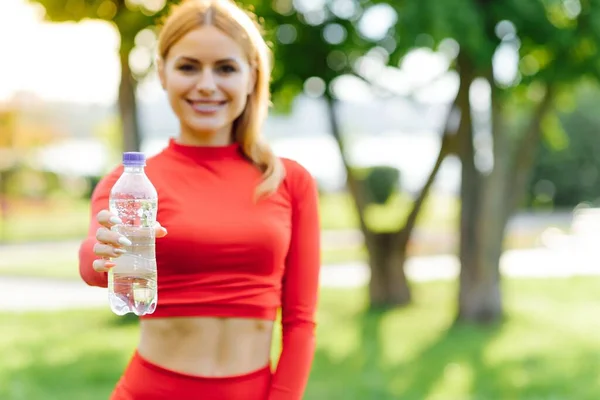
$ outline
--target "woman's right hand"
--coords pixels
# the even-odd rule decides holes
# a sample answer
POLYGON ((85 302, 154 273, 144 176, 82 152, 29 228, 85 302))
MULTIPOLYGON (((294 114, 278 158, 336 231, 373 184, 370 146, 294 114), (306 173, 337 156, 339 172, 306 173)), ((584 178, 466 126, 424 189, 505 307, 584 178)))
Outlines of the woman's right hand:
MULTIPOLYGON (((97 220, 101 227, 97 229, 96 236, 97 241, 93 248, 93 253, 102 258, 94 260, 93 265, 94 270, 98 272, 105 272, 116 265, 111 261, 111 258, 118 257, 126 252, 123 246, 131 246, 130 240, 117 232, 111 230, 112 226, 122 223, 118 216, 115 215, 108 210, 101 210, 97 215, 97 220)), ((168 231, 157 222, 155 226, 155 233, 157 238, 164 237, 168 231)))

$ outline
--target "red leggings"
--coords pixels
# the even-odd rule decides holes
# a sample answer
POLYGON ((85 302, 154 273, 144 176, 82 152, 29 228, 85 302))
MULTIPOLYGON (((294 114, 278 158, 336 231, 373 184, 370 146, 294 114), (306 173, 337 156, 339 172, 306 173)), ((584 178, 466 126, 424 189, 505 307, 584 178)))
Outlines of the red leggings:
POLYGON ((136 351, 109 400, 263 400, 267 399, 272 374, 269 366, 247 374, 225 377, 199 377, 185 374, 165 369, 142 358, 136 351))

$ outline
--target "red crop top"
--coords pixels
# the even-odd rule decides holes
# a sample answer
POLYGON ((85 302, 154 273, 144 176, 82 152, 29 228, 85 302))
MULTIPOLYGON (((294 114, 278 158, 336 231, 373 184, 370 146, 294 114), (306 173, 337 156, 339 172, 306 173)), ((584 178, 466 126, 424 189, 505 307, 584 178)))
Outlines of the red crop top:
MULTIPOLYGON (((301 400, 308 377, 315 347, 314 331, 320 261, 320 235, 317 192, 314 180, 304 168, 292 160, 282 158, 287 176, 274 194, 255 203, 252 196, 261 178, 260 172, 243 157, 237 144, 220 147, 196 147, 180 145, 171 139, 167 148, 147 161, 146 174, 157 189, 159 201, 157 219, 168 231, 168 235, 155 241, 158 273, 158 304, 155 312, 142 318, 185 316, 247 317, 274 320, 280 306, 282 313, 282 352, 272 382, 270 400, 301 400)), ((118 167, 100 181, 93 194, 91 205, 92 221, 87 239, 81 244, 79 255, 81 277, 89 285, 107 287, 107 274, 93 271, 95 234, 99 227, 95 216, 100 210, 108 208, 108 198, 110 190, 122 172, 122 167, 118 167)))

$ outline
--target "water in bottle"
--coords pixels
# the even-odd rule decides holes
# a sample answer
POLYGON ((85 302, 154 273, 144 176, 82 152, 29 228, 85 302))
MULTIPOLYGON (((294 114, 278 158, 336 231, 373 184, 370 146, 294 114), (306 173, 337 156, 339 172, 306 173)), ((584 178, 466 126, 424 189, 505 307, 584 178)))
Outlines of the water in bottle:
POLYGON ((153 313, 157 303, 157 271, 155 253, 155 235, 154 226, 156 219, 158 201, 156 190, 146 175, 144 168, 146 164, 144 154, 137 152, 125 152, 123 156, 124 171, 113 187, 110 193, 109 203, 110 211, 122 220, 122 224, 114 225, 112 229, 131 240, 132 246, 123 246, 127 253, 113 259, 115 266, 109 270, 108 279, 108 293, 111 310, 119 316, 131 312, 139 316, 153 313))

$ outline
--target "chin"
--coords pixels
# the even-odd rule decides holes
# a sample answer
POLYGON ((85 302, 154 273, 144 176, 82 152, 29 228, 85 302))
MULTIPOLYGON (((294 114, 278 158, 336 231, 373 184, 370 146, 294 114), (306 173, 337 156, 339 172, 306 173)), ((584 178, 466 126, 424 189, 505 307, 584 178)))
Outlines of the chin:
POLYGON ((191 123, 187 124, 188 126, 193 132, 203 136, 208 136, 216 134, 221 131, 226 127, 226 124, 220 123, 200 123, 194 122, 196 123, 191 123))

